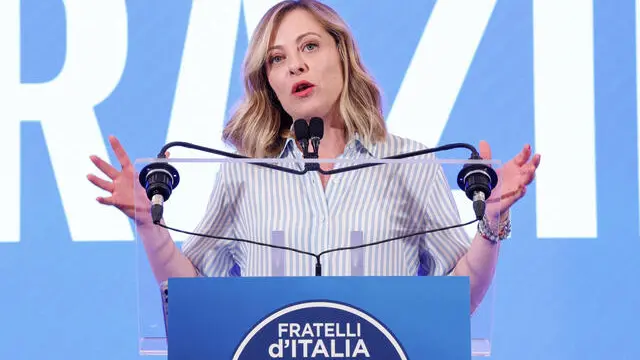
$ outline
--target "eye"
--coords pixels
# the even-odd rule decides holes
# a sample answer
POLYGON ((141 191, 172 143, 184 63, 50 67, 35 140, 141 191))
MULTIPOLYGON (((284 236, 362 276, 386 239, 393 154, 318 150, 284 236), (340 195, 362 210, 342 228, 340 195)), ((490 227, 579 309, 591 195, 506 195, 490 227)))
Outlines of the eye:
POLYGON ((278 62, 282 60, 282 56, 278 55, 274 55, 269 58, 269 63, 273 64, 274 63, 278 62))
POLYGON ((311 51, 315 50, 318 46, 316 43, 309 43, 304 46, 304 50, 311 51))

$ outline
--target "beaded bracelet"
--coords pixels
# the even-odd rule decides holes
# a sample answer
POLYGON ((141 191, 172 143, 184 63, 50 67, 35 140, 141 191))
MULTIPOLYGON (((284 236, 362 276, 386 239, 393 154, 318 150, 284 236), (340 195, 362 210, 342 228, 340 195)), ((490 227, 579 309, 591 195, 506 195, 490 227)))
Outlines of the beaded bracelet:
POLYGON ((498 227, 498 233, 496 234, 491 228, 488 224, 488 220, 485 215, 482 221, 478 222, 478 231, 483 237, 492 242, 496 242, 501 241, 509 237, 511 232, 511 221, 509 216, 506 221, 501 221, 498 227))

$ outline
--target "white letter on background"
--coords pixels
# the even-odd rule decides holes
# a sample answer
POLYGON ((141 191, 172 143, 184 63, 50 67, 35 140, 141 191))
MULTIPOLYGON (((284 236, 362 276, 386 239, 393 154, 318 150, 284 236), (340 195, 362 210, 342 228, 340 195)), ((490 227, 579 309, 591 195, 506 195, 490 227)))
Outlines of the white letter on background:
POLYGON ((537 231, 538 238, 592 238, 597 236, 594 88, 593 4, 589 2, 545 1, 534 1, 533 13, 534 25, 534 85, 535 107, 535 150, 544 156, 536 177, 537 231))
POLYGON ((41 120, 43 130, 72 239, 78 241, 129 240, 133 238, 127 218, 117 211, 96 202, 96 188, 86 178, 86 174, 96 170, 87 157, 92 153, 107 159, 107 152, 93 107, 106 99, 119 82, 126 62, 127 50, 127 15, 125 3, 121 0, 102 0, 89 2, 82 0, 65 0, 67 27, 67 50, 64 66, 59 75, 50 82, 38 84, 20 84, 20 1, 3 1, 0 5, 0 46, 3 50, 3 58, 0 94, 3 99, 3 111, 0 132, 0 153, 7 155, 8 176, 3 184, 12 190, 9 198, 4 198, 2 232, 0 239, 4 241, 15 241, 19 239, 20 214, 19 197, 20 192, 19 125, 21 120, 41 120))

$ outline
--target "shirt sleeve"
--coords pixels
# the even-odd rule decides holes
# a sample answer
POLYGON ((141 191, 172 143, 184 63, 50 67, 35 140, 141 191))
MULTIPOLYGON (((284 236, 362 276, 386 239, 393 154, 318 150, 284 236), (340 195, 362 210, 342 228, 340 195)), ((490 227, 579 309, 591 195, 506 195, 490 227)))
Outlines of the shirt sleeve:
MULTIPOLYGON (((235 264, 233 253, 235 242, 228 240, 222 240, 200 235, 190 235, 184 242, 181 249, 184 255, 191 261, 199 275, 210 277, 221 277, 230 276, 235 264)), ((234 211, 233 204, 230 200, 228 190, 224 180, 225 176, 223 170, 225 166, 221 166, 215 180, 214 186, 211 192, 205 214, 193 232, 195 233, 221 237, 233 237, 234 211)))
MULTIPOLYGON (((459 259, 468 251, 472 240, 462 226, 446 230, 433 232, 426 235, 421 243, 420 252, 420 264, 422 272, 428 275, 437 276, 449 275, 455 267, 459 259)), ((430 183, 425 206, 427 219, 426 223, 429 230, 461 224, 460 216, 450 187, 441 165, 436 163, 437 168, 430 183)))

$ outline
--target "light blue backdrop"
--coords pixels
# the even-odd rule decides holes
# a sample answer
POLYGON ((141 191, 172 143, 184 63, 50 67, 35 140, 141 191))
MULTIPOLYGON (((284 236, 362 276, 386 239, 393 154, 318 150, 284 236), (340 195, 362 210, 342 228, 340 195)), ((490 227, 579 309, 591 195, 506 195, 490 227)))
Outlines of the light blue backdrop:
MULTIPOLYGON (((637 330, 640 318, 638 196, 638 165, 636 59, 636 5, 632 0, 600 1, 509 1, 474 0, 469 2, 330 0, 355 31, 366 64, 383 88, 390 129, 432 145, 449 142, 489 140, 495 157, 506 161, 529 142, 543 155, 538 180, 514 210, 514 235, 502 248, 496 286, 494 359, 638 359, 637 330)), ((118 136, 132 158, 153 156, 169 138, 217 146, 220 128, 228 111, 241 94, 239 66, 247 43, 247 28, 252 28, 270 1, 157 1, 143 0, 68 1, 9 0, 0 2, 0 154, 6 167, 1 182, 4 191, 0 222, 0 359, 137 359, 136 269, 132 228, 116 210, 100 208, 93 199, 100 194, 84 177, 93 168, 88 157, 91 153, 113 156, 106 140, 109 133, 118 136)))

